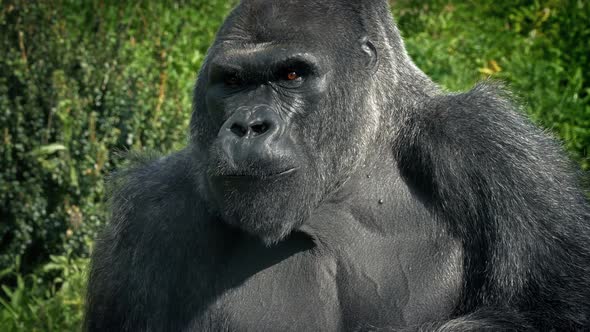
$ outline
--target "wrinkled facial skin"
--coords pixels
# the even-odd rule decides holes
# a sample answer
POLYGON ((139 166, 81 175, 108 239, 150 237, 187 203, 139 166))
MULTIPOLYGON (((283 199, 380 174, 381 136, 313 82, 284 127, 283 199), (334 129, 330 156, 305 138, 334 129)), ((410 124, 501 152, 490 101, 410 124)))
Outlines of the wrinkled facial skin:
MULTIPOLYGON (((305 34, 309 27, 317 28, 319 20, 288 26, 264 27, 264 36, 252 37, 257 34, 257 28, 244 29, 244 25, 236 26, 230 18, 222 28, 201 72, 196 90, 192 129, 199 132, 193 138, 207 156, 209 191, 223 222, 258 236, 267 244, 276 243, 302 224, 326 194, 345 179, 349 174, 340 166, 354 164, 345 159, 353 155, 354 139, 363 115, 361 110, 354 110, 354 105, 345 101, 356 92, 343 93, 348 87, 344 85, 365 60, 360 38, 352 38, 353 44, 341 43, 345 39, 329 33, 329 26, 320 31, 327 31, 323 40, 305 34), (338 37, 342 48, 358 51, 358 57, 350 57, 350 62, 339 60, 338 51, 326 52, 326 43, 338 37)), ((269 22, 281 22, 276 19, 260 19, 269 22)))

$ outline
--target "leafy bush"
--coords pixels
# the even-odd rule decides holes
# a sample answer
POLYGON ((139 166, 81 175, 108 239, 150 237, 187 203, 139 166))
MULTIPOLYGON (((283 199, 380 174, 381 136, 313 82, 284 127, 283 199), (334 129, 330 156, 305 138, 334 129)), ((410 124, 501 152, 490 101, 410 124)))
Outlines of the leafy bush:
POLYGON ((86 245, 105 219, 103 175, 116 166, 112 151, 151 147, 163 151, 175 150, 184 144, 189 119, 191 89, 204 54, 219 24, 232 4, 225 1, 177 1, 169 6, 161 2, 129 3, 125 2, 60 0, 56 1, 17 1, 4 3, 0 17, 0 73, 0 156, 0 271, 13 267, 16 259, 21 258, 20 268, 27 272, 47 259, 49 254, 60 254, 70 249, 83 256, 87 254, 86 245))
POLYGON ((79 330, 83 312, 83 292, 86 282, 88 259, 76 257, 71 251, 64 255, 58 256, 50 256, 49 262, 35 273, 24 276, 20 274, 15 274, 16 286, 12 287, 2 286, 3 295, 0 299, 0 325, 4 331, 70 331, 79 330))

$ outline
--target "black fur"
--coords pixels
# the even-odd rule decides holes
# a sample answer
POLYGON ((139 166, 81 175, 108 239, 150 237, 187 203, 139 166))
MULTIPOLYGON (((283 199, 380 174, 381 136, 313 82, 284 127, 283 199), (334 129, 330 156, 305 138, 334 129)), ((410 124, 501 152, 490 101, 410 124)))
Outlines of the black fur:
POLYGON ((577 175, 558 143, 524 118, 503 87, 486 81, 467 93, 445 94, 410 61, 385 1, 331 0, 243 0, 224 23, 200 72, 195 92, 190 144, 186 149, 167 157, 139 157, 133 165, 112 177, 112 219, 96 243, 89 281, 85 328, 89 331, 204 331, 237 330, 269 331, 368 330, 449 331, 509 330, 580 330, 590 328, 590 208, 578 183, 577 175), (303 78, 291 81, 285 79, 285 70, 303 78))

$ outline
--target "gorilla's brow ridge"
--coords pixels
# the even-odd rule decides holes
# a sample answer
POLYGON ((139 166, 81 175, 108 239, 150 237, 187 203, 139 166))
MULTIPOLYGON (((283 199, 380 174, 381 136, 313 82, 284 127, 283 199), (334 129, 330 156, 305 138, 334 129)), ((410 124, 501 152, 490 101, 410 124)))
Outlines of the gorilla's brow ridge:
POLYGON ((263 43, 266 45, 252 44, 252 47, 245 48, 239 51, 231 52, 223 52, 211 62, 211 70, 233 71, 237 72, 249 69, 242 66, 241 62, 252 63, 249 59, 241 58, 261 54, 268 53, 271 61, 258 64, 255 66, 262 66, 268 69, 276 70, 279 69, 285 69, 285 67, 295 67, 306 70, 309 73, 318 74, 321 68, 319 59, 311 53, 294 51, 292 52, 286 48, 281 49, 280 47, 273 48, 271 43, 263 43), (283 54, 275 55, 278 52, 283 54))

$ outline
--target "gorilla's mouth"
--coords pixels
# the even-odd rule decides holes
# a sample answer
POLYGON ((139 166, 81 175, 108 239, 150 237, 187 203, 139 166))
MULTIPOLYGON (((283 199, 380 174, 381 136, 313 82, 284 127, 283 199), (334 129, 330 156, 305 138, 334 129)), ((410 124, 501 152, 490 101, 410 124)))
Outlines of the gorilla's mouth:
POLYGON ((238 179, 236 180, 245 179, 257 179, 264 180, 273 179, 289 175, 294 173, 300 168, 296 167, 292 167, 285 170, 272 172, 255 172, 227 174, 223 174, 218 176, 228 179, 238 179))

